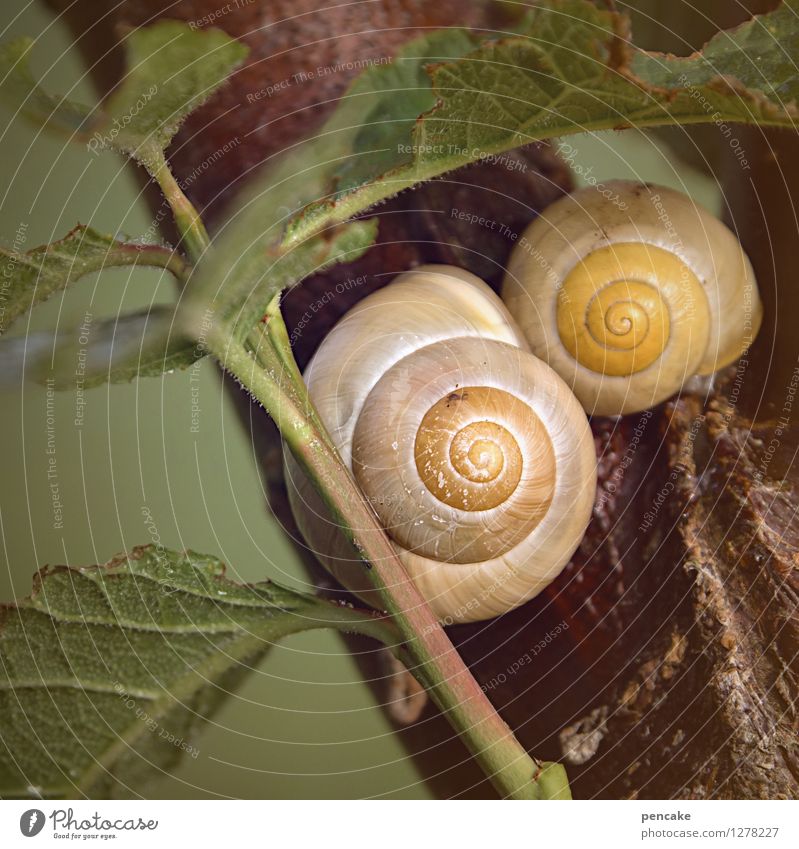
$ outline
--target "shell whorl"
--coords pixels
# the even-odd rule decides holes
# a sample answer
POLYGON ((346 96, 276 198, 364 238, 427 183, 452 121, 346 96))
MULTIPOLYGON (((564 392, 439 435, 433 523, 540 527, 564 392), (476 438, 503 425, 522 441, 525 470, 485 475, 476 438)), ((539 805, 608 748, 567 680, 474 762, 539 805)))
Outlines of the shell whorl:
POLYGON ((605 185, 617 199, 613 203, 593 188, 582 189, 556 202, 531 224, 511 256, 502 294, 535 353, 544 359, 566 380, 589 413, 618 414, 647 408, 671 396, 691 375, 711 373, 735 360, 752 341, 759 327, 762 311, 752 268, 735 236, 719 221, 684 195, 669 189, 616 180, 605 185))
MULTIPOLYGON (((594 501, 596 466, 593 439, 583 410, 561 379, 529 351, 501 302, 482 282, 464 272, 444 266, 428 266, 403 274, 387 287, 363 300, 324 340, 306 372, 306 382, 322 419, 395 545, 403 563, 441 620, 470 621, 500 614, 534 596, 559 573, 582 538, 594 501)), ((320 503, 289 458, 286 470, 293 510, 307 542, 342 583, 371 603, 378 603, 365 578, 363 566, 325 516, 320 503)))
POLYGON ((360 414, 353 441, 353 471, 392 538, 405 549, 419 556, 449 563, 471 563, 504 556, 534 530, 551 504, 555 482, 555 457, 549 433, 525 393, 526 373, 507 381, 503 370, 521 354, 523 360, 534 360, 528 353, 503 343, 461 337, 421 348, 386 374, 370 394, 360 414))

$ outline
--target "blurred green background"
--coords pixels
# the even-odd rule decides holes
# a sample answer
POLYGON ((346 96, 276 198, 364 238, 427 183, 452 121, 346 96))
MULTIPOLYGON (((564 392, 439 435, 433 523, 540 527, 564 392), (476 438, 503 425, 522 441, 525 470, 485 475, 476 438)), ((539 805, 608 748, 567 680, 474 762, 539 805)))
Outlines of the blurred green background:
MULTIPOLYGON (((215 554, 228 562, 230 576, 247 582, 271 577, 301 588, 305 582, 299 560, 275 520, 268 514, 253 449, 212 362, 199 365, 199 432, 192 433, 190 374, 185 372, 87 391, 83 425, 75 426, 75 396, 69 392, 56 395, 54 436, 63 529, 55 526, 47 472, 46 391, 31 383, 0 394, 3 459, 0 481, 0 531, 3 540, 0 601, 28 595, 34 570, 45 563, 95 564, 151 539, 143 513, 149 509, 163 545, 215 554)), ((274 651, 191 742, 200 755, 137 791, 152 798, 212 797, 295 798, 389 796, 424 799, 431 795, 338 636, 324 631, 292 637, 274 651)), ((94 156, 83 145, 69 145, 3 113, 0 167, 0 240, 25 250, 61 237, 79 221, 105 232, 135 235, 146 232, 153 222, 131 167, 113 155, 94 156)), ((115 270, 83 280, 64 297, 57 296, 13 327, 14 336, 45 328, 79 326, 88 312, 96 319, 174 299, 172 279, 155 271, 115 270)), ((687 189, 713 210, 719 205, 714 184, 686 168, 675 166, 663 149, 646 136, 631 133, 573 137, 574 160, 598 179, 638 177, 687 189)), ((41 4, 3 0, 0 22, 3 40, 26 34, 36 38, 33 66, 49 89, 91 103, 96 99, 67 32, 41 4)))

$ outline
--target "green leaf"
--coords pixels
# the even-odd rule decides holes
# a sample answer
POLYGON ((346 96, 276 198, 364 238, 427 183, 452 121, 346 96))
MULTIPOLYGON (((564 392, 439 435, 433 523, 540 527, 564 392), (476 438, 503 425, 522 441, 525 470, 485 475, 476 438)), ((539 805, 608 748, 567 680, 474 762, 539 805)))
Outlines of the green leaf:
POLYGON ((164 150, 169 144, 187 115, 204 102, 224 83, 231 72, 243 62, 248 52, 247 47, 218 29, 192 29, 184 22, 163 20, 152 25, 133 30, 126 40, 127 71, 120 85, 102 106, 102 118, 92 134, 90 142, 120 150, 143 162, 153 174, 160 164, 156 153, 164 150))
MULTIPOLYGON (((331 226, 349 220, 404 189, 480 159, 542 138, 617 127, 741 121, 793 127, 798 114, 799 72, 791 59, 799 49, 799 0, 787 0, 777 10, 712 39, 703 51, 685 59, 642 51, 631 46, 628 18, 583 0, 547 0, 529 12, 517 32, 500 39, 479 39, 475 34, 456 29, 431 33, 405 46, 390 64, 369 67, 342 97, 333 116, 314 137, 260 173, 215 244, 215 251, 197 268, 186 326, 190 332, 200 308, 213 302, 224 317, 241 306, 242 293, 256 287, 280 254, 287 253, 331 226)), ((273 277, 271 291, 300 277, 273 277)), ((248 329, 237 324, 235 332, 240 338, 248 329)))
POLYGON ((701 54, 684 58, 636 50, 631 56, 631 73, 665 101, 669 98, 657 91, 663 89, 676 96, 668 110, 678 124, 692 118, 707 120, 708 108, 693 90, 698 89, 721 113, 724 120, 794 128, 799 115, 799 76, 795 62, 799 47, 799 3, 794 0, 785 0, 775 11, 758 17, 732 30, 719 33, 706 45, 701 54))
POLYGON ((31 597, 0 609, 0 797, 102 797, 127 794, 125 789, 157 769, 168 769, 182 753, 197 757, 199 725, 275 642, 290 634, 323 626, 364 633, 396 646, 395 630, 384 618, 288 590, 270 582, 244 586, 228 580, 218 559, 189 552, 182 554, 149 545, 102 566, 73 569, 63 567, 46 568, 36 575, 31 597))
POLYGON ((217 29, 191 29, 187 23, 163 20, 149 26, 133 30, 126 38, 127 71, 120 84, 98 110, 45 93, 32 76, 28 62, 33 41, 27 38, 16 40, 0 47, 0 98, 36 122, 61 131, 86 142, 92 151, 113 149, 140 160, 154 175, 163 164, 162 151, 168 146, 185 117, 222 86, 231 72, 242 63, 248 52, 246 46, 217 29))
POLYGON ((431 88, 428 65, 451 59, 456 59, 474 50, 481 43, 476 35, 464 30, 453 29, 433 32, 422 38, 411 41, 398 51, 391 64, 372 66, 357 78, 340 101, 334 114, 324 127, 318 144, 332 161, 331 150, 341 159, 331 174, 326 175, 326 180, 336 180, 336 192, 343 192, 395 167, 403 159, 411 161, 410 150, 404 153, 419 116, 434 106, 436 101, 431 88), (330 145, 335 139, 335 149, 330 145))
POLYGON ((0 334, 4 333, 14 321, 33 307, 87 274, 111 267, 142 265, 168 269, 181 279, 186 276, 186 265, 179 255, 164 247, 123 242, 80 224, 59 241, 24 253, 0 248, 0 334))
MULTIPOLYGON (((326 194, 290 223, 288 242, 356 214, 402 189, 468 163, 537 140, 574 133, 626 127, 645 127, 708 122, 741 122, 794 128, 799 117, 799 71, 791 58, 799 47, 799 0, 786 0, 776 11, 758 17, 736 29, 716 35, 701 52, 683 59, 633 48, 627 16, 601 9, 586 0, 549 0, 529 13, 517 36, 487 41, 463 58, 428 67, 431 107, 419 115, 405 146, 396 145, 392 155, 354 148, 349 155, 358 159, 360 173, 367 173, 366 162, 376 165, 369 177, 354 187, 346 182, 347 162, 330 170, 326 194)), ((369 71, 377 75, 385 71, 377 66, 369 71)))
MULTIPOLYGON (((90 320, 85 326, 29 334, 24 337, 0 339, 0 387, 16 387, 24 377, 42 382, 52 380, 54 387, 86 389, 105 382, 125 382, 137 377, 153 376, 187 367, 204 355, 204 350, 176 329, 174 308, 158 307, 145 312, 125 315, 109 320, 90 320)), ((111 267, 140 265, 168 269, 183 283, 189 272, 184 260, 172 250, 158 246, 124 242, 81 225, 75 228, 63 240, 25 252, 0 249, 0 334, 31 308, 85 275, 111 267)))
POLYGON ((0 388, 15 388, 24 378, 48 385, 57 390, 70 389, 85 390, 101 384, 129 382, 135 378, 154 376, 187 368, 206 354, 203 346, 179 334, 175 326, 175 310, 170 307, 154 307, 149 310, 101 320, 88 320, 80 326, 67 330, 35 332, 22 337, 0 339, 0 388))

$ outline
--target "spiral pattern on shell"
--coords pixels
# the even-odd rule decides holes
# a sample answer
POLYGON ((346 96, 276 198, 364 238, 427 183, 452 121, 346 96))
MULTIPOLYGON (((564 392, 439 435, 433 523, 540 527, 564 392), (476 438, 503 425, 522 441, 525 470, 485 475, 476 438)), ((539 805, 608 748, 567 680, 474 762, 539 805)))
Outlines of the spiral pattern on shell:
POLYGON ((624 181, 612 181, 601 194, 595 187, 582 189, 554 203, 532 223, 513 251, 501 293, 536 355, 546 360, 568 383, 589 413, 610 415, 638 411, 654 405, 678 391, 692 374, 709 374, 734 361, 751 344, 760 326, 762 310, 752 267, 735 237, 723 224, 684 195, 670 189, 624 181))
MULTIPOLYGON (((597 467, 592 437, 582 408, 560 378, 543 362, 531 354, 500 300, 481 281, 464 271, 446 266, 427 266, 406 273, 349 312, 323 342, 306 371, 306 380, 319 413, 415 582, 440 619, 446 622, 477 620, 497 615, 525 602, 555 578, 580 542, 592 512, 597 467)), ((361 564, 290 457, 286 462, 291 506, 308 545, 344 585, 379 607, 361 564)))

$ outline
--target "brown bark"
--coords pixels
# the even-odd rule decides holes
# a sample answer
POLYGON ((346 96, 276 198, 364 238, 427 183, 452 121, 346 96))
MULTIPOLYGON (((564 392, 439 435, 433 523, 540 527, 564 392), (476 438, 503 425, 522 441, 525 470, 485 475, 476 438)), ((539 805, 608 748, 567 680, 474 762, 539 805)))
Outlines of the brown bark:
MULTIPOLYGON (((572 563, 542 596, 498 620, 450 629, 457 646, 525 745, 541 757, 566 760, 577 797, 796 797, 799 786, 797 755, 797 530, 791 525, 798 501, 794 455, 798 437, 792 409, 784 410, 797 364, 797 335, 790 325, 795 297, 791 251, 798 232, 790 190, 798 184, 794 137, 751 129, 743 133, 753 171, 742 179, 732 157, 720 152, 730 216, 756 266, 767 312, 763 330, 744 370, 730 373, 706 401, 689 395, 643 416, 592 421, 600 462, 600 486, 594 520, 572 563)), ((267 99, 249 103, 245 95, 290 77, 301 68, 384 55, 424 28, 452 24, 487 25, 483 3, 389 1, 348 6, 334 14, 297 15, 323 4, 297 1, 244 5, 215 22, 250 45, 253 55, 231 84, 188 121, 169 153, 180 179, 235 136, 245 140, 189 188, 191 198, 215 222, 254 166, 316 127, 348 82, 349 73, 332 75, 320 85, 292 86, 267 99), (285 9, 295 17, 277 24, 285 9)), ((569 175, 545 145, 514 153, 524 168, 518 171, 482 164, 421 187, 380 208, 380 243, 360 262, 304 282, 285 299, 288 323, 296 326, 312 302, 347 276, 365 276, 358 298, 417 261, 453 261, 496 283, 511 245, 498 236, 467 230, 449 214, 452 208, 480 210, 518 232, 535 213, 569 186, 569 175)), ((490 792, 443 720, 430 711, 413 727, 398 730, 440 795, 483 795, 490 792)), ((81 3, 71 6, 70 21, 86 54, 95 58, 129 25, 139 25, 161 14, 195 21, 219 6, 215 1, 81 3)), ((283 509, 279 443, 263 413, 242 401, 242 411, 259 446, 278 517, 290 523, 283 509)), ((297 353, 302 362, 350 301, 341 297, 313 317, 301 336, 297 353)), ((121 67, 114 52, 96 68, 101 89, 111 86, 121 67)))
MULTIPOLYGON (((796 746, 797 652, 798 648, 796 551, 799 534, 791 524, 797 503, 796 487, 782 478, 780 460, 762 469, 774 428, 766 423, 752 425, 715 397, 705 409, 697 398, 686 398, 669 405, 665 419, 665 470, 676 487, 666 510, 653 526, 644 546, 639 592, 641 613, 654 621, 628 672, 615 681, 593 715, 601 718, 599 752, 581 770, 579 781, 602 795, 619 796, 699 798, 762 798, 795 797, 799 775, 799 753, 796 746)), ((799 429, 792 423, 781 436, 795 448, 799 429)))

